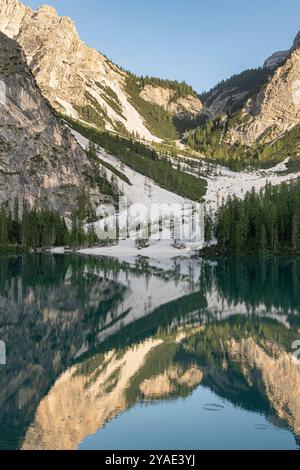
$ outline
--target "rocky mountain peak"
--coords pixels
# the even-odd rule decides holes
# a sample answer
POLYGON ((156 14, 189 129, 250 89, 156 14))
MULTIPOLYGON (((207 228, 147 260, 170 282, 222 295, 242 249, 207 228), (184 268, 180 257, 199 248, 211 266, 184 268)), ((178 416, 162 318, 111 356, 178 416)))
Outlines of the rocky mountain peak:
POLYGON ((54 7, 47 5, 42 5, 38 8, 37 12, 40 13, 44 13, 48 15, 54 16, 58 16, 56 9, 54 7))
POLYGON ((159 107, 165 109, 169 115, 166 117, 168 124, 174 115, 193 119, 203 107, 198 97, 189 96, 179 100, 172 98, 172 90, 169 90, 170 99, 164 107, 160 99, 156 99, 157 93, 146 93, 142 96, 136 81, 132 80, 130 75, 122 70, 95 49, 89 47, 80 40, 74 22, 67 17, 60 17, 54 8, 44 5, 35 11, 22 5, 18 0, 0 0, 0 30, 20 44, 25 54, 29 65, 43 94, 57 111, 74 119, 78 119, 98 127, 121 134, 133 134, 150 141, 159 141, 159 134, 161 114, 159 107), (157 125, 153 124, 153 115, 157 115, 157 125))
POLYGON ((60 17, 54 7, 47 5, 43 5, 37 9, 36 12, 32 12, 30 22, 34 19, 41 26, 45 27, 46 23, 48 25, 49 23, 53 25, 57 25, 57 28, 62 27, 66 28, 70 33, 78 38, 78 35, 75 24, 69 17, 65 16, 60 17))
POLYGON ((265 68, 275 68, 286 60, 292 52, 296 49, 300 47, 300 31, 299 31, 294 40, 291 48, 287 50, 283 51, 276 52, 269 57, 265 62, 264 65, 265 68))
POLYGON ((300 46, 300 31, 299 31, 295 38, 293 45, 293 49, 299 48, 300 46))
POLYGON ((126 75, 99 52, 85 45, 79 38, 73 21, 66 17, 59 17, 54 8, 47 6, 42 6, 36 12, 26 7, 16 0, 0 0, 0 11, 1 17, 0 30, 15 40, 22 46, 29 65, 43 94, 56 110, 75 119, 81 119, 107 129, 117 131, 121 128, 128 131, 137 133, 142 137, 149 140, 156 139, 148 129, 142 117, 131 104, 125 91, 125 83, 126 75))

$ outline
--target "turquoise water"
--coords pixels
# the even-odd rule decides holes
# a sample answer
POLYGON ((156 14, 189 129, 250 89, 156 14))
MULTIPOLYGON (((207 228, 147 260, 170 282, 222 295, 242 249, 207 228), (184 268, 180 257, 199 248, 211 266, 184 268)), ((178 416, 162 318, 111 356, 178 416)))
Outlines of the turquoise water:
POLYGON ((110 423, 105 427, 92 436, 87 437, 78 448, 82 450, 100 449, 105 450, 125 450, 133 448, 139 450, 163 449, 179 450, 183 449, 192 450, 218 450, 222 449, 242 450, 246 449, 273 450, 280 449, 291 450, 295 449, 295 440, 291 432, 273 425, 261 414, 247 411, 233 405, 229 401, 223 400, 211 391, 200 386, 190 397, 167 402, 146 405, 140 404, 110 423))
POLYGON ((300 260, 289 258, 221 258, 214 260, 179 260, 165 264, 140 259, 134 264, 120 263, 114 260, 64 255, 31 255, 18 257, 0 257, 0 340, 6 345, 6 365, 0 365, 0 449, 220 449, 297 449, 300 441, 300 366, 291 360, 293 342, 300 339, 300 260))

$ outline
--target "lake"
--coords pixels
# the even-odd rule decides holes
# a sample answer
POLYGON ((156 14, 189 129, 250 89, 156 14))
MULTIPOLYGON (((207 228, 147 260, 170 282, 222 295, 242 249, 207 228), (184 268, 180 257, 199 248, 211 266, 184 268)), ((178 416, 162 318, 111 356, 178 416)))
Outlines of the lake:
POLYGON ((300 339, 300 259, 284 257, 257 258, 251 257, 204 259, 179 259, 172 261, 156 262, 141 258, 130 264, 111 259, 70 255, 35 254, 31 255, 0 257, 0 338, 4 365, 0 365, 0 449, 98 449, 113 450, 166 449, 170 450, 235 449, 300 449, 300 365, 292 356, 294 342, 300 339))

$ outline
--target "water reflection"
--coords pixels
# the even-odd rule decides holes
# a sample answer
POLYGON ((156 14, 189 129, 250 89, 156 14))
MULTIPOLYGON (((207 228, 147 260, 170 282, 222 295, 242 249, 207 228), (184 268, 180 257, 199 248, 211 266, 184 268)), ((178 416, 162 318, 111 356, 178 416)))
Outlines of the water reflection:
MULTIPOLYGON (((154 405, 188 398, 201 387, 246 412, 261 414, 276 428, 289 430, 298 442, 300 434, 300 367, 291 360, 291 344, 299 338, 300 300, 300 261, 290 258, 194 260, 175 261, 166 266, 141 260, 132 265, 111 260, 68 256, 33 255, 22 257, 0 257, 0 337, 7 345, 7 365, 0 368, 0 422, 1 429, 0 448, 47 449, 76 449, 88 436, 92 436, 116 418, 140 403, 154 405)), ((207 400, 200 409, 222 421, 223 403, 207 400)), ((258 442, 262 431, 268 424, 258 423, 255 430, 258 442)))

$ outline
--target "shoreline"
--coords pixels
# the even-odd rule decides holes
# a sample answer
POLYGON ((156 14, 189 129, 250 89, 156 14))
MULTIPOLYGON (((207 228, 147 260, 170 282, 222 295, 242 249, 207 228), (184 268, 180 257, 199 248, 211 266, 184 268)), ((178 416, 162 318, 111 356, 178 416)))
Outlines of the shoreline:
POLYGON ((170 245, 164 246, 153 245, 143 249, 139 249, 134 246, 130 247, 120 247, 116 245, 99 247, 71 249, 66 247, 40 248, 35 250, 24 247, 15 246, 9 247, 3 247, 0 251, 0 256, 10 255, 15 256, 26 254, 70 254, 74 255, 76 254, 88 256, 109 258, 124 261, 131 261, 143 258, 146 260, 161 261, 171 261, 180 259, 184 260, 195 259, 220 258, 229 257, 235 258, 250 257, 268 258, 275 257, 300 257, 300 252, 289 251, 288 249, 282 250, 275 252, 268 251, 260 252, 256 250, 242 251, 240 253, 225 251, 216 247, 207 247, 194 251, 189 248, 182 249, 176 248, 170 245))

